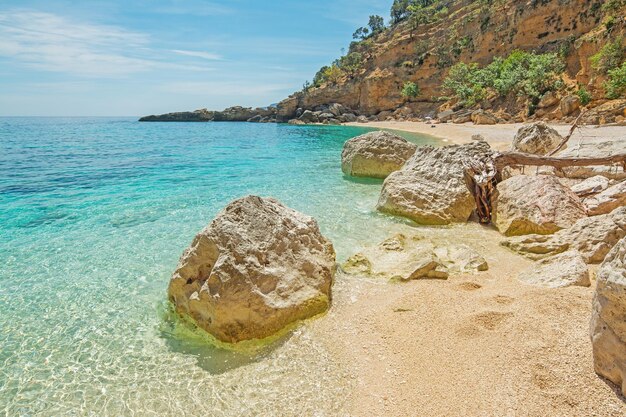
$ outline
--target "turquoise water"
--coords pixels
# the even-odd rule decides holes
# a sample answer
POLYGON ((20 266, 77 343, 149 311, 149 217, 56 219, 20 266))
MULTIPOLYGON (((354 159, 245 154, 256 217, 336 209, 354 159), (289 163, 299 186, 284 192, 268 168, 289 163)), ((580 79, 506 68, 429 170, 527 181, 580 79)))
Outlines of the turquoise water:
MULTIPOLYGON (((188 333, 167 315, 166 288, 181 252, 224 205, 236 198, 250 193, 276 197, 287 205, 317 218, 323 232, 335 245, 340 261, 364 244, 384 237, 390 223, 400 221, 374 212, 380 181, 351 181, 341 176, 340 157, 343 142, 367 129, 352 127, 227 123, 142 123, 123 118, 0 118, 0 415, 241 415, 277 411, 283 415, 323 410, 319 396, 342 394, 318 385, 337 385, 337 375, 312 371, 306 376, 301 372, 325 355, 301 328, 283 345, 250 358, 209 347, 204 340, 188 333)), ((434 142, 426 137, 408 136, 418 143, 434 142)))

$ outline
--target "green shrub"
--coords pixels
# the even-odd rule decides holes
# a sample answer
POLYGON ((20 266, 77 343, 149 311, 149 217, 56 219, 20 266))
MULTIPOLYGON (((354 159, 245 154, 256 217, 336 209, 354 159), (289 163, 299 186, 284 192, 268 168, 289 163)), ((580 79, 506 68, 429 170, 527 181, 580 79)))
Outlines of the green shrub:
POLYGON ((406 99, 415 98, 419 96, 421 92, 418 85, 416 83, 412 82, 408 81, 410 82, 405 82, 401 91, 401 95, 406 99))
POLYGON ((492 63, 481 69, 476 63, 470 64, 460 63, 453 66, 443 84, 444 89, 451 93, 467 106, 471 106, 484 99, 490 90, 500 96, 506 96, 512 93, 530 98, 536 101, 546 92, 557 90, 562 87, 560 75, 564 68, 564 64, 557 54, 553 53, 539 54, 531 53, 517 50, 513 52, 506 58, 495 58, 492 63))
POLYGON ((584 106, 588 104, 591 101, 592 97, 590 93, 586 90, 584 86, 580 87, 576 94, 579 98, 582 105, 584 106))
POLYGON ((590 58, 592 68, 602 74, 606 74, 610 70, 619 66, 622 62, 624 58, 624 47, 622 37, 616 38, 613 42, 609 42, 597 53, 590 58))
POLYGON ((607 12, 614 12, 625 6, 626 6, 626 0, 606 0, 602 6, 602 11, 607 12))
POLYGON ((608 75, 609 79, 605 82, 604 87, 606 91, 606 97, 610 99, 615 99, 626 96, 626 62, 623 62, 621 66, 608 71, 608 75))

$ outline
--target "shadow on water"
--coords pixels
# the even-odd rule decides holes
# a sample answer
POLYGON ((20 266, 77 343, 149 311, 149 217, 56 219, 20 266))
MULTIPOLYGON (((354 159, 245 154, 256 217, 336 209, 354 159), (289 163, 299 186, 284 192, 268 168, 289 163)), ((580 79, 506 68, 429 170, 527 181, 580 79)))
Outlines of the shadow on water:
POLYGON ((380 179, 367 177, 355 177, 343 174, 343 178, 344 180, 355 183, 367 185, 382 185, 384 181, 384 179, 380 179))
POLYGON ((163 302, 159 309, 159 313, 161 317, 160 335, 165 341, 168 348, 173 352, 191 356, 196 358, 199 367, 212 374, 221 374, 233 369, 259 361, 266 357, 288 340, 291 336, 293 328, 283 332, 279 335, 262 341, 245 342, 234 345, 228 345, 220 342, 212 336, 188 321, 182 319, 174 312, 173 308, 169 302, 163 302))

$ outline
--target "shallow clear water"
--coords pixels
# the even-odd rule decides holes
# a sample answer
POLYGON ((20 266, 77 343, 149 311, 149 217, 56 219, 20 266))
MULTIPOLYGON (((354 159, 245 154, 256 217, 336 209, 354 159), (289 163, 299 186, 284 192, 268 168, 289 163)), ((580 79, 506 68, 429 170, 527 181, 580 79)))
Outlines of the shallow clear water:
MULTIPOLYGON (((317 218, 324 234, 334 242, 340 261, 365 243, 381 239, 395 219, 374 212, 381 181, 352 181, 343 177, 339 166, 343 141, 367 130, 355 127, 309 126, 233 123, 141 123, 125 118, 0 118, 0 415, 218 415, 331 413, 337 405, 331 402, 320 403, 322 398, 341 397, 341 374, 329 371, 330 361, 302 327, 270 349, 252 356, 218 350, 173 321, 167 313, 166 286, 180 254, 193 238, 227 202, 247 194, 273 196, 292 207, 317 218)), ((427 137, 407 136, 418 143, 435 142, 427 137)))

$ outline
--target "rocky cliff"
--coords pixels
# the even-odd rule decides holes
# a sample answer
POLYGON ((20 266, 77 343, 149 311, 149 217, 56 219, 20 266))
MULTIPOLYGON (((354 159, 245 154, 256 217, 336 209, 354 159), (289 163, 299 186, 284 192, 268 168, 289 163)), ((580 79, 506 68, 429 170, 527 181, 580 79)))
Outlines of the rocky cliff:
MULTIPOLYGON (((615 1, 612 11, 603 6, 607 1, 587 0, 524 0, 490 1, 453 0, 445 2, 447 14, 437 21, 416 26, 409 21, 401 22, 388 28, 378 35, 364 41, 352 43, 350 52, 358 52, 363 58, 362 67, 354 74, 295 94, 279 104, 283 118, 294 117, 297 108, 310 109, 329 103, 340 103, 359 114, 370 115, 382 114, 382 119, 410 114, 417 116, 434 115, 447 109, 459 110, 455 102, 440 99, 446 94, 441 85, 452 66, 458 62, 475 63, 486 66, 496 57, 506 56, 515 50, 534 51, 538 53, 557 52, 565 62, 564 87, 536 118, 561 119, 574 114, 578 107, 575 97, 571 106, 564 109, 571 112, 567 114, 559 113, 561 98, 569 96, 583 85, 593 98, 590 107, 604 105, 610 108, 608 113, 614 116, 624 112, 624 102, 613 106, 605 104, 603 86, 606 77, 592 70, 590 58, 609 42, 624 38, 626 1, 615 1), (407 100, 400 92, 407 81, 417 83, 421 92, 416 99, 407 100), (402 108, 400 114, 388 114, 402 108)), ((481 106, 507 116, 525 120, 528 116, 526 102, 516 97, 499 100, 493 97, 481 106)))
POLYGON ((408 120, 432 116, 444 121, 487 123, 536 119, 572 121, 579 113, 582 104, 588 108, 584 118, 587 123, 623 122, 626 112, 626 102, 623 91, 617 96, 623 100, 607 100, 605 88, 607 73, 594 69, 592 57, 612 42, 621 51, 617 58, 618 66, 626 54, 624 36, 626 32, 626 0, 429 0, 414 3, 429 4, 422 19, 406 18, 357 42, 351 43, 347 56, 358 57, 358 62, 351 62, 350 71, 337 71, 332 78, 316 82, 282 101, 269 113, 263 109, 244 109, 238 107, 219 112, 198 111, 146 117, 145 121, 187 119, 191 121, 220 120, 247 121, 270 121, 304 123, 340 123, 361 116, 360 121, 393 119, 408 120), (562 83, 559 89, 534 98, 532 104, 529 98, 514 94, 503 97, 492 95, 470 106, 452 97, 445 97, 449 93, 442 85, 452 67, 459 62, 487 65, 498 57, 505 57, 517 50, 557 54, 563 63, 562 83), (401 92, 407 82, 416 84, 420 93, 409 99, 401 92), (329 112, 329 106, 335 103, 342 105, 347 116, 342 118, 329 112), (581 99, 581 89, 588 96, 581 99))

